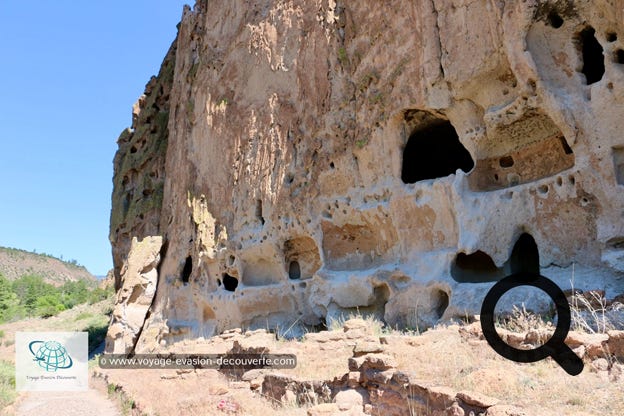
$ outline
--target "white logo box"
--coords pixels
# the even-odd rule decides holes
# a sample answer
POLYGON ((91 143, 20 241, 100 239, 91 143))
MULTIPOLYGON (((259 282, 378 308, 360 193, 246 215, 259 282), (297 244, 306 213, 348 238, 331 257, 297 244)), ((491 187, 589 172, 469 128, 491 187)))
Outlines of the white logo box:
POLYGON ((17 332, 15 336, 16 390, 21 391, 83 391, 88 389, 88 332, 17 332))

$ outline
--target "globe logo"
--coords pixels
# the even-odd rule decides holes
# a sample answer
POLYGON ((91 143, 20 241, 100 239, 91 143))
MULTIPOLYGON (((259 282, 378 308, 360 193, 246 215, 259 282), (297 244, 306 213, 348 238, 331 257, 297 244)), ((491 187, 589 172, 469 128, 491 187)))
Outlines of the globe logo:
POLYGON ((67 369, 73 366, 73 362, 65 347, 57 341, 32 341, 29 345, 29 349, 32 355, 35 357, 33 361, 37 362, 39 366, 47 371, 52 372, 61 369, 67 369))

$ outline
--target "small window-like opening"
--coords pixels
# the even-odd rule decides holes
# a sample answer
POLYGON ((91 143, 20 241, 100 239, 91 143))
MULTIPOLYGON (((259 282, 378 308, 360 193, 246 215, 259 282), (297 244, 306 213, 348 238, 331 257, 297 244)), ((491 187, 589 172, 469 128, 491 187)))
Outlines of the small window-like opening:
POLYGON ((624 50, 620 49, 617 49, 614 53, 614 62, 620 64, 624 64, 624 50))
POLYGON ((238 279, 226 273, 224 274, 223 275, 223 280, 222 280, 225 290, 233 292, 235 291, 238 285, 238 279))
POLYGON ((192 257, 188 256, 186 259, 182 272, 181 277, 183 283, 188 283, 192 272, 192 257))
POLYGON ((535 273, 539 274, 540 270, 539 263, 539 253, 537 245, 533 237, 529 233, 524 233, 518 239, 513 248, 509 261, 510 271, 512 274, 522 272, 535 273))
POLYGON ((506 168, 512 167, 514 165, 514 161, 512 157, 510 156, 504 156, 499 159, 499 163, 501 167, 506 168))
POLYGON ((335 166, 334 162, 331 162, 330 164, 330 168, 333 169, 335 168, 335 166))
POLYGON ((614 32, 607 32, 606 35, 606 40, 611 43, 611 42, 615 42, 617 39, 617 34, 614 32))
POLYGON ((436 304, 435 308, 438 319, 441 319, 449 305, 449 296, 445 291, 441 290, 437 290, 437 292, 434 297, 436 304))
POLYGON ((583 65, 582 72, 586 76, 587 86, 601 80, 605 71, 603 52, 603 48, 595 37, 595 31, 592 27, 588 27, 579 33, 580 50, 581 48, 583 65))
POLYGON ((300 279, 301 277, 301 269, 298 261, 291 261, 289 265, 289 278, 292 279, 300 279))
POLYGON ((451 267, 451 275, 456 282, 467 283, 477 283, 495 281, 499 280, 503 276, 500 269, 499 270, 490 256, 484 252, 479 250, 471 254, 459 253, 456 257, 451 267))
POLYGON ((566 154, 572 154, 573 152, 573 151, 566 141, 565 137, 561 136, 560 135, 559 139, 565 153, 566 154))
POLYGON ((256 206, 255 213, 256 217, 261 223, 263 225, 265 224, 265 220, 263 216, 263 213, 262 200, 257 200, 256 202, 256 206))
POLYGON ((403 161, 401 178, 404 183, 414 183, 418 181, 446 177, 460 169, 468 173, 475 165, 467 149, 462 145, 454 128, 448 120, 414 131, 410 136, 403 152, 403 161))
POLYGON ((548 14, 548 23, 554 28, 559 28, 563 25, 564 21, 559 14, 553 11, 548 14))

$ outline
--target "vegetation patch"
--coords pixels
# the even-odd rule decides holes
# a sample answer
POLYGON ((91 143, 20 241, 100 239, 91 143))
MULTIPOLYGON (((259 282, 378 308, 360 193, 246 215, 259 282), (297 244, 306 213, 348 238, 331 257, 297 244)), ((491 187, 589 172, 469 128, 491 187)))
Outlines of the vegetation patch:
POLYGON ((27 274, 11 282, 0 274, 0 323, 12 321, 30 317, 39 317, 46 318, 57 315, 59 312, 70 309, 79 304, 87 303, 92 304, 103 300, 112 295, 112 289, 95 288, 92 283, 83 280, 77 281, 70 281, 58 287, 46 282, 42 276, 31 274, 27 274))
POLYGON ((15 388, 15 369, 13 365, 9 362, 0 359, 0 408, 5 408, 15 400, 17 394, 15 388))

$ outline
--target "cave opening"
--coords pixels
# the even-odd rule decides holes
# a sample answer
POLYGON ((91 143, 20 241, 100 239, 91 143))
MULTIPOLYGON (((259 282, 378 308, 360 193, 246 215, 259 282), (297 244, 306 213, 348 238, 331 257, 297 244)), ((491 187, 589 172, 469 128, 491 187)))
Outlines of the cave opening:
POLYGON ((499 163, 500 167, 504 168, 508 168, 513 166, 514 164, 514 160, 512 156, 504 156, 499 159, 499 163))
POLYGON ((435 311, 438 319, 441 319, 449 305, 449 296, 446 291, 441 290, 437 290, 434 297, 436 301, 435 311))
POLYGON ((226 273, 224 273, 222 277, 223 277, 222 281, 224 289, 228 291, 234 292, 236 289, 238 285, 238 279, 226 273))
POLYGON ((617 49, 614 53, 614 62, 618 64, 624 64, 624 50, 620 49, 617 49))
POLYGON ((564 21, 562 17, 556 12, 555 11, 551 11, 547 16, 548 22, 552 27, 556 29, 561 27, 563 25, 564 21))
POLYGON ((590 85, 601 80, 605 71, 603 52, 603 48, 595 37, 595 29, 591 27, 587 27, 579 33, 578 38, 582 55, 583 66, 581 71, 585 76, 587 85, 590 85))
POLYGON ((290 262, 288 274, 289 274, 289 278, 293 280, 302 278, 301 277, 301 269, 298 261, 295 260, 290 262))
POLYGON ((258 199, 256 202, 255 214, 257 219, 259 220, 262 225, 266 224, 265 223, 265 220, 263 216, 263 211, 262 200, 258 199))
POLYGON ((496 281, 503 277, 501 270, 496 265, 490 256, 484 252, 479 250, 471 254, 458 253, 451 267, 451 275, 455 281, 462 283, 479 283, 496 281))
POLYGON ((439 122, 416 130, 411 134, 403 151, 403 158, 401 178, 404 183, 409 184, 424 180, 440 178, 453 174, 459 169, 468 172, 474 167, 474 162, 469 152, 461 143, 455 129, 449 121, 439 122))
POLYGON ((192 263, 192 257, 188 256, 185 261, 181 276, 181 279, 183 283, 188 283, 191 275, 193 266, 192 263))
POLYGON ((523 233, 518 239, 513 247, 509 262, 509 266, 511 274, 519 273, 521 272, 539 274, 540 270, 539 263, 539 254, 538 247, 533 237, 527 233, 523 233))

